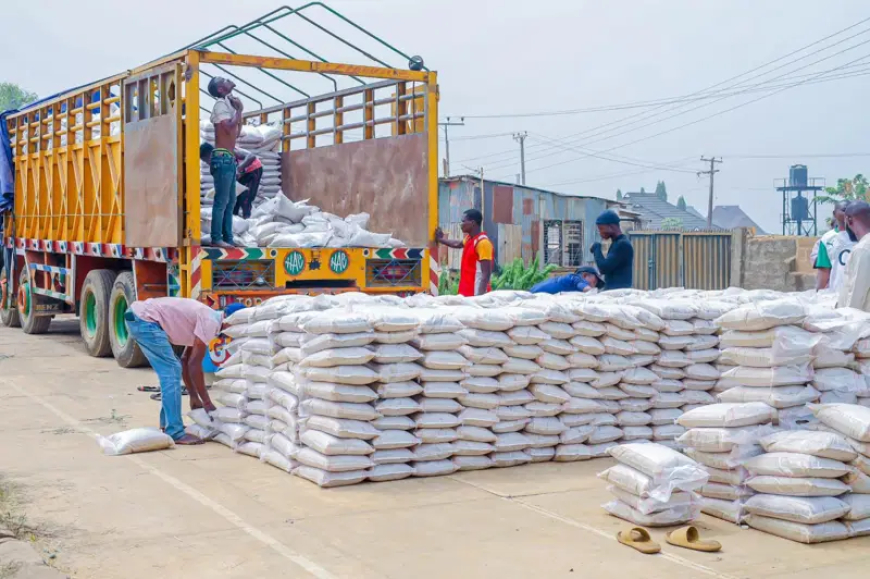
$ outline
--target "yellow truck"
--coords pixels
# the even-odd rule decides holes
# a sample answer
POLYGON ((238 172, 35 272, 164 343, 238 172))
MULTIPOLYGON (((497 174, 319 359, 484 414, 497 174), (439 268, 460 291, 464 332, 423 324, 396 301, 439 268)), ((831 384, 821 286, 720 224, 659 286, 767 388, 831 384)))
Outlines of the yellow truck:
POLYGON ((55 314, 78 313, 81 333, 91 356, 113 356, 123 368, 144 365, 145 358, 128 335, 122 314, 133 300, 162 296, 191 297, 219 309, 237 301, 251 306, 278 294, 356 291, 398 294, 437 292, 437 259, 431 237, 437 223, 437 79, 418 57, 409 57, 320 2, 294 9, 283 7, 242 26, 229 26, 183 49, 126 72, 64 92, 3 115, 14 172, 14 208, 4 215, 5 262, 2 271, 2 324, 33 334, 45 333, 55 314), (245 107, 245 123, 280 126, 281 191, 292 200, 306 200, 338 215, 368 212, 372 231, 390 232, 408 245, 400 248, 350 247, 326 248, 264 247, 215 248, 201 245, 201 121, 208 121, 212 100, 204 88, 217 74, 234 80, 245 107), (330 63, 278 28, 291 20, 304 22, 342 42, 345 53, 363 55, 371 64, 330 63), (360 33, 383 52, 403 58, 408 68, 396 68, 321 24, 326 16, 360 33), (313 80, 330 90, 313 96, 304 81, 313 80), (258 50, 248 54, 230 46, 234 41, 258 50))

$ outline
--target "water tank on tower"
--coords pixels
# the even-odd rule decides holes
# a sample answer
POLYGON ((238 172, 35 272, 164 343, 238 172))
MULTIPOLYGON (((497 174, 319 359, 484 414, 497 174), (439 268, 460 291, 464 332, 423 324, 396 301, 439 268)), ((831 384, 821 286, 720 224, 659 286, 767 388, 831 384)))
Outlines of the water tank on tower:
POLYGON ((789 172, 789 186, 794 187, 806 187, 808 183, 808 171, 806 165, 798 164, 790 167, 789 172))
POLYGON ((808 208, 808 199, 798 194, 799 195, 791 199, 791 219, 798 222, 810 221, 811 219, 808 208))

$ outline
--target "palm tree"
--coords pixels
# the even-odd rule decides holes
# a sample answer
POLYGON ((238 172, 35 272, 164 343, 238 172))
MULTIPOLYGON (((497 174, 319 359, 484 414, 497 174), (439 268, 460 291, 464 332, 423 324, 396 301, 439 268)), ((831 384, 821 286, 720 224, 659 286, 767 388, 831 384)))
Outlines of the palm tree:
POLYGON ((817 201, 823 203, 836 203, 841 201, 868 200, 868 188, 870 188, 870 184, 867 179, 863 174, 858 174, 852 179, 839 178, 836 187, 826 187, 824 195, 820 195, 816 197, 817 201))

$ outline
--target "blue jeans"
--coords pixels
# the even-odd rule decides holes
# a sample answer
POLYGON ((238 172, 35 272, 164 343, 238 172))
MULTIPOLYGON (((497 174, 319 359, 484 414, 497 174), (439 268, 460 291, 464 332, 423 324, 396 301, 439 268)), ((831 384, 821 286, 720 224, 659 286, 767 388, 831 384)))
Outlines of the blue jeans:
POLYGON ((211 232, 212 245, 222 241, 232 244, 234 240, 232 227, 233 223, 233 212, 236 200, 235 189, 237 165, 235 155, 223 149, 215 149, 212 154, 210 164, 210 172, 214 180, 215 195, 212 213, 211 232))
POLYGON ((130 333, 136 341, 157 374, 160 383, 161 395, 160 427, 175 440, 185 435, 184 426, 181 413, 182 401, 181 390, 182 372, 180 360, 176 356, 167 335, 158 324, 142 320, 128 310, 124 317, 130 333))

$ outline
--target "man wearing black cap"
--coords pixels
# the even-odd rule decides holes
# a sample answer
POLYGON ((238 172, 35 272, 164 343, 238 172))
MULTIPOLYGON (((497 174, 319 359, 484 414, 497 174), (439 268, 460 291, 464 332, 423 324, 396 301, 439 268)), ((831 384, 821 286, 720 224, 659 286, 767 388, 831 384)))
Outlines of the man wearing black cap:
POLYGON ((633 262, 633 248, 627 236, 623 234, 619 225, 620 220, 618 214, 612 210, 606 210, 597 218, 596 223, 600 236, 605 240, 610 239, 612 243, 606 257, 602 254, 601 243, 594 243, 591 248, 598 269, 604 277, 605 283, 604 290, 632 288, 633 262))
POLYGON ((567 292, 587 292, 604 287, 604 283, 595 268, 590 266, 584 266, 577 269, 575 273, 548 279, 532 287, 530 291, 533 293, 540 293, 555 294, 567 292))

